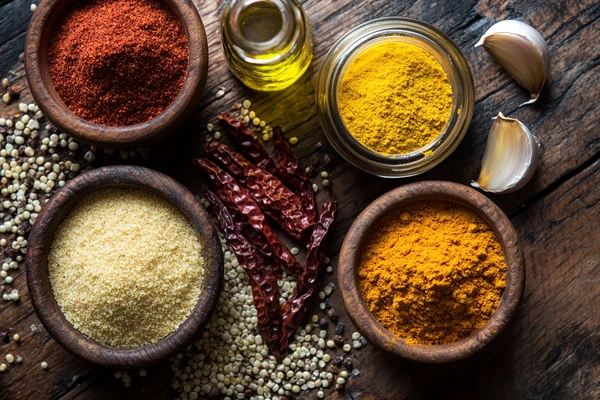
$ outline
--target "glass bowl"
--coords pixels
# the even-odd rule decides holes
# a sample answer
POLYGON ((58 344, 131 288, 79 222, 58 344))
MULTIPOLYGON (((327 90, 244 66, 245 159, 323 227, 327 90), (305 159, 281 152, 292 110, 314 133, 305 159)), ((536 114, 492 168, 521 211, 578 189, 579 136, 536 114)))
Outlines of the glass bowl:
POLYGON ((425 172, 440 163, 454 151, 463 138, 468 128, 474 108, 474 88, 471 70, 465 57, 453 41, 442 32, 430 25, 414 19, 392 17, 388 18, 376 19, 360 25, 348 32, 335 43, 327 55, 319 71, 316 92, 317 116, 328 139, 337 152, 349 162, 360 169, 378 176, 391 178, 412 176, 425 172), (453 90, 453 97, 449 120, 438 137, 424 147, 410 153, 394 155, 383 155, 368 149, 352 136, 346 127, 338 109, 338 97, 343 76, 347 68, 356 56, 369 47, 387 41, 397 41, 414 44, 429 52, 441 65, 445 71, 453 90))

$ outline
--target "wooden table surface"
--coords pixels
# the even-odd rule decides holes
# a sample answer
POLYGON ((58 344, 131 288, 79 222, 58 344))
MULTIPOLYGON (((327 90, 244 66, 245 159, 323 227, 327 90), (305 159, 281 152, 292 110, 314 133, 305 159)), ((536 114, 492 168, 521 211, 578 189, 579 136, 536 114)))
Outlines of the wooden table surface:
MULTIPOLYGON (((361 374, 349 380, 345 393, 329 395, 349 399, 493 398, 499 399, 600 399, 600 189, 600 4, 593 0, 570 1, 546 0, 499 1, 311 0, 302 2, 314 28, 315 58, 311 67, 299 82, 281 93, 263 94, 247 91, 227 70, 220 47, 218 23, 223 1, 194 0, 209 35, 210 57, 209 78, 202 106, 179 136, 151 150, 147 161, 134 161, 166 172, 199 194, 199 172, 188 165, 189 157, 200 154, 206 132, 206 124, 235 101, 251 99, 260 118, 282 125, 286 136, 296 136, 301 140, 295 148, 304 163, 330 156, 333 162, 327 167, 333 184, 329 193, 319 192, 317 199, 338 198, 341 208, 329 249, 334 266, 344 235, 357 214, 376 197, 395 187, 409 182, 438 179, 467 184, 477 176, 492 117, 500 111, 525 123, 543 143, 544 151, 536 174, 525 188, 513 194, 489 196, 508 214, 519 235, 526 259, 527 281, 524 298, 515 323, 488 351, 458 365, 436 367, 410 364, 388 356, 368 345, 355 363, 361 374), (357 170, 336 154, 326 141, 314 113, 315 74, 332 43, 350 28, 376 17, 403 16, 424 20, 446 32, 461 48, 472 67, 476 91, 476 107, 470 129, 460 146, 447 160, 429 172, 415 178, 400 180, 379 179, 357 170), (517 108, 529 96, 481 49, 473 45, 494 22, 506 19, 522 19, 537 28, 547 40, 551 53, 552 74, 538 102, 532 106, 517 108), (225 97, 215 98, 220 85, 228 89, 225 97)), ((91 365, 66 352, 40 327, 33 333, 30 325, 39 325, 26 291, 24 267, 13 275, 22 300, 16 303, 0 301, 0 332, 7 327, 21 334, 22 344, 0 342, 0 355, 19 352, 26 361, 0 376, 0 399, 64 399, 169 398, 170 372, 169 363, 150 368, 146 378, 135 377, 131 387, 125 389, 112 370, 91 365), (43 359, 51 365, 46 372, 38 366, 43 359)), ((8 76, 14 84, 23 88, 24 101, 30 101, 20 58, 30 14, 28 0, 0 0, 0 77, 8 76)), ((349 323, 338 292, 334 292, 333 301, 344 322, 349 323)), ((0 108, 0 117, 16 111, 18 102, 0 108)))

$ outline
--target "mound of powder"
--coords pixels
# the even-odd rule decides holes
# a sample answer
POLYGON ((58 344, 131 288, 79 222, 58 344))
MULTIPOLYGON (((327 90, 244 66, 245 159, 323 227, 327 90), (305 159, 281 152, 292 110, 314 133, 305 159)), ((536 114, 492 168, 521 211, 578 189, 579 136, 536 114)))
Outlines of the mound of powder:
POLYGON ((506 263, 502 246, 494 232, 486 222, 471 210, 457 204, 439 201, 426 201, 409 205, 386 216, 372 228, 372 235, 366 242, 362 251, 359 270, 361 292, 370 310, 382 325, 396 335, 405 338, 408 344, 434 345, 453 343, 468 336, 485 325, 498 307, 506 282, 506 263))
POLYGON ((447 75, 442 66, 432 54, 416 45, 394 41, 389 41, 370 46, 363 51, 351 62, 343 76, 339 97, 339 109, 344 122, 351 134, 364 146, 375 152, 385 155, 407 154, 425 147, 439 136, 449 120, 452 106, 453 90, 447 75))
POLYGON ((159 115, 175 100, 181 89, 186 76, 188 59, 188 44, 184 29, 175 15, 165 4, 158 0, 87 0, 77 3, 60 21, 52 37, 48 52, 49 71, 56 90, 63 101, 77 116, 98 124, 112 126, 126 126, 145 122, 159 115))
POLYGON ((189 315, 197 303, 204 271, 203 247, 197 234, 183 214, 167 201, 147 191, 132 189, 105 189, 89 195, 76 205, 57 229, 48 258, 49 276, 55 298, 66 319, 85 335, 107 345, 134 347, 154 343, 176 330, 189 315))

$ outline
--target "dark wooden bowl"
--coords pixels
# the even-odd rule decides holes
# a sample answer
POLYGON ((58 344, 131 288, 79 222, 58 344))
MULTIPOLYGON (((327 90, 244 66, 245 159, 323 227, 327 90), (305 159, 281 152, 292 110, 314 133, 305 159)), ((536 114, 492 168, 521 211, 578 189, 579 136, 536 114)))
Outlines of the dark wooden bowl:
POLYGON ((224 271, 223 258, 219 239, 206 211, 193 194, 182 185, 164 174, 146 168, 131 166, 111 166, 92 170, 81 175, 69 182, 55 194, 43 208, 36 221, 29 236, 29 244, 26 260, 27 283, 33 306, 39 318, 46 329, 58 343, 71 352, 92 362, 116 368, 137 368, 153 364, 173 356, 182 351, 194 341, 209 318, 216 305, 221 289, 224 271), (47 263, 49 253, 56 229, 74 206, 86 195, 101 188, 139 188, 151 191, 173 204, 184 214, 203 241, 207 263, 197 304, 189 316, 176 331, 152 345, 132 348, 107 346, 85 336, 67 321, 55 300, 49 279, 47 263))
POLYGON ((453 362, 469 357, 485 347, 504 330, 515 315, 521 300, 525 284, 525 269, 523 257, 515 230, 506 215, 489 199, 473 189, 456 183, 437 181, 427 181, 405 185, 389 192, 374 201, 361 213, 347 232, 340 254, 338 272, 338 278, 345 307, 358 330, 373 344, 385 351, 408 360, 434 364, 453 362), (428 200, 438 200, 456 203, 472 210, 489 224, 497 236, 503 248, 507 266, 506 286, 497 310, 483 327, 468 337, 452 344, 440 345, 410 345, 405 343, 404 339, 393 334, 375 319, 362 297, 358 283, 358 260, 364 241, 368 238, 372 226, 391 211, 408 204, 428 200))
POLYGON ((208 57, 208 48, 205 30, 197 11, 191 0, 163 0, 179 19, 187 35, 189 57, 187 74, 183 87, 174 102, 162 113, 152 120, 139 124, 120 127, 115 127, 96 124, 85 120, 75 115, 62 101, 55 89, 48 71, 48 62, 47 55, 49 42, 57 24, 68 9, 76 0, 43 0, 38 6, 31 20, 27 33, 25 47, 25 70, 27 79, 33 98, 45 116, 57 127, 82 142, 102 147, 125 148, 143 147, 161 140, 177 130, 190 117, 198 105, 207 79, 208 57))

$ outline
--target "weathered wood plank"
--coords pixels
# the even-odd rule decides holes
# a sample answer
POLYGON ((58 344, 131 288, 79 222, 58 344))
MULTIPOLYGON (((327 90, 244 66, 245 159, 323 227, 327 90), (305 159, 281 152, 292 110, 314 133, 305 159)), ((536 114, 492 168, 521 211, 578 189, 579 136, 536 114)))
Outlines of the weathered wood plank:
POLYGON ((5 76, 9 70, 18 60, 19 55, 22 51, 25 41, 25 35, 32 13, 30 9, 32 2, 23 1, 10 1, 6 2, 0 1, 0 76, 5 76))

